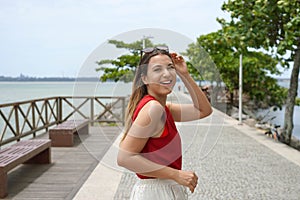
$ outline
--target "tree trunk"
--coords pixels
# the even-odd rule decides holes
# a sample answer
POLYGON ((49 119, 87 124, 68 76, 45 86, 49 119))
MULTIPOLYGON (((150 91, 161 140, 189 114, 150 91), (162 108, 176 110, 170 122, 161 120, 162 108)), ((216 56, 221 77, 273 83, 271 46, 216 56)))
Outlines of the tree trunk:
POLYGON ((280 139, 281 141, 287 144, 290 144, 294 125, 293 122, 293 118, 294 110, 295 100, 297 96, 298 84, 299 78, 300 58, 300 39, 299 37, 297 49, 295 53, 294 62, 290 81, 290 85, 286 102, 285 114, 284 123, 284 129, 280 139))

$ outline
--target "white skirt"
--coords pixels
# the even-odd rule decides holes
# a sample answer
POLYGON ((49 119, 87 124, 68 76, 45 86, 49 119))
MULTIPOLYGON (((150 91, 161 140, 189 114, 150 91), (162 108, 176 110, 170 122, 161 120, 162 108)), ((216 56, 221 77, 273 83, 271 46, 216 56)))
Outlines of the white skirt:
POLYGON ((166 179, 139 179, 135 185, 134 185, 130 198, 130 200, 154 200, 158 199, 161 200, 187 200, 188 198, 188 194, 186 188, 172 180, 166 179))

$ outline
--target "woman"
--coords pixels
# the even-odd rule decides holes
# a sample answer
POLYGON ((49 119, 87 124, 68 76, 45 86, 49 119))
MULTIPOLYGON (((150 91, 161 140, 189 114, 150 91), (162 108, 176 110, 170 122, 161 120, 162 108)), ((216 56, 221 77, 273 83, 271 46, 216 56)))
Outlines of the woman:
POLYGON ((132 94, 129 101, 126 116, 125 134, 120 144, 120 148, 118 156, 118 165, 122 166, 136 173, 140 179, 135 185, 131 195, 131 199, 141 199, 145 200, 149 199, 187 199, 186 186, 193 193, 197 185, 198 176, 192 171, 185 171, 181 169, 182 162, 181 145, 181 140, 175 125, 174 121, 181 122, 195 120, 203 118, 211 114, 212 109, 204 93, 201 91, 188 72, 187 66, 182 56, 175 53, 169 53, 168 47, 156 47, 154 48, 148 48, 143 50, 143 55, 138 66, 133 84, 132 94), (176 73, 180 77, 191 96, 193 104, 184 104, 166 103, 167 95, 171 93, 176 81, 176 73))

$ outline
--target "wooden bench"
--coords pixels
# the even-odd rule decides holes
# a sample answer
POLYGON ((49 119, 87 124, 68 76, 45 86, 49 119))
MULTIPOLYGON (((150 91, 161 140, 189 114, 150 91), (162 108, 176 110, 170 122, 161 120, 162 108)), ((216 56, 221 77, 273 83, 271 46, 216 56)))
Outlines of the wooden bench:
POLYGON ((18 142, 10 146, 0 150, 0 198, 4 198, 8 194, 7 190, 8 172, 12 169, 21 164, 26 163, 48 164, 51 163, 51 141, 47 139, 43 140, 34 139, 32 140, 26 140, 18 142))
POLYGON ((73 146, 74 142, 73 141, 74 134, 88 134, 89 128, 89 120, 85 119, 87 120, 72 120, 66 121, 54 127, 49 130, 49 138, 51 139, 51 143, 52 147, 69 147, 73 146))

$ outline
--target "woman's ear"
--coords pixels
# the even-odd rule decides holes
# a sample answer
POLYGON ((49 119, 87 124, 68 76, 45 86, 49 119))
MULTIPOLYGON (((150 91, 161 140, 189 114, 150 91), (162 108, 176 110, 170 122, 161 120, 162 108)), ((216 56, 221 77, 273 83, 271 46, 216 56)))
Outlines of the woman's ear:
POLYGON ((141 78, 142 82, 146 85, 148 84, 147 77, 146 76, 142 74, 141 78))

